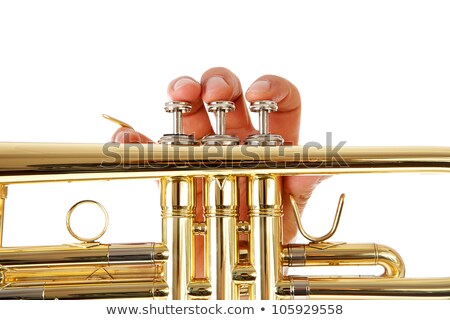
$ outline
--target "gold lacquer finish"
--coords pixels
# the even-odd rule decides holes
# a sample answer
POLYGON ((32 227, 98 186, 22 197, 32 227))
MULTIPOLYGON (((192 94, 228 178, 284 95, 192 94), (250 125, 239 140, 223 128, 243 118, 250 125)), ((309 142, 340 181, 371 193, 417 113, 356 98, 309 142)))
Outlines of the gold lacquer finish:
POLYGON ((339 152, 339 160, 327 154, 326 148, 310 150, 307 154, 303 154, 303 146, 257 147, 245 146, 245 153, 242 146, 228 146, 220 152, 214 152, 201 146, 173 146, 149 144, 74 144, 52 143, 0 143, 0 184, 35 182, 77 181, 117 179, 153 178, 189 176, 203 177, 210 175, 235 175, 244 176, 260 174, 285 175, 299 175, 306 174, 315 175, 404 172, 450 172, 450 147, 343 147, 339 152))
MULTIPOLYGON (((192 136, 186 136, 178 126, 175 133, 166 137, 167 144, 100 144, 0 143, 0 238, 1 242, 7 185, 20 183, 63 182, 120 179, 159 179, 161 191, 162 241, 137 244, 102 244, 95 241, 98 237, 82 239, 82 243, 68 245, 11 247, 0 247, 0 299, 90 299, 113 298, 198 299, 423 299, 450 298, 450 278, 406 278, 403 260, 395 250, 383 245, 367 244, 335 243, 328 240, 337 229, 344 198, 341 196, 333 226, 325 236, 311 236, 304 230, 296 203, 292 201, 300 230, 311 243, 282 245, 282 176, 407 172, 450 173, 450 147, 345 147, 340 149, 339 156, 327 154, 327 148, 310 150, 306 155, 301 146, 280 146, 274 135, 261 134, 250 139, 248 145, 235 145, 236 137, 225 147, 218 147, 215 143, 231 136, 215 135, 208 146, 187 146, 196 143, 192 136), (303 275, 302 267, 345 266, 381 266, 385 271, 377 276, 342 276, 328 275, 307 277, 298 275, 283 276, 282 268, 297 267, 303 275), (205 236, 206 253, 204 262, 205 278, 195 278, 194 233, 205 236), (238 179, 247 179, 248 222, 238 221, 239 203, 238 179), (203 207, 206 223, 194 222, 196 207, 196 179, 203 179, 203 207), (254 145, 262 141, 273 142, 270 147, 254 145), (175 145, 177 141, 185 142, 183 146, 175 145)), ((125 123, 109 118, 122 126, 131 127, 125 123)))
POLYGON ((164 275, 163 270, 163 263, 134 264, 129 263, 127 264, 121 264, 105 266, 99 266, 99 264, 85 264, 79 265, 75 264, 62 266, 58 265, 41 267, 42 266, 32 267, 8 267, 1 271, 3 280, 0 283, 14 283, 31 284, 39 282, 76 282, 94 280, 116 280, 139 279, 144 280, 163 279, 164 275))
POLYGON ((450 295, 450 278, 418 278, 414 279, 398 278, 327 278, 313 277, 309 278, 295 277, 289 277, 277 283, 277 298, 282 300, 286 299, 290 300, 297 299, 395 299, 449 299, 450 295))
POLYGON ((132 126, 128 124, 123 121, 113 117, 106 114, 102 114, 103 117, 108 120, 121 126, 121 127, 128 128, 134 130, 132 126))
POLYGON ((88 243, 86 244, 80 244, 53 246, 13 247, 6 247, 0 248, 0 258, 1 266, 6 267, 29 266, 48 266, 53 265, 86 264, 107 265, 130 262, 141 263, 153 263, 159 261, 164 261, 168 259, 167 247, 163 244, 150 243, 138 244, 110 244, 88 243))
POLYGON ((251 264, 255 267, 257 278, 253 286, 251 299, 275 299, 275 285, 281 275, 281 242, 282 236, 281 221, 282 211, 281 188, 281 178, 274 175, 253 175, 248 178, 248 201, 250 225, 251 227, 249 257, 251 264))
POLYGON ((170 289, 168 297, 171 299, 188 299, 188 285, 195 273, 194 266, 193 226, 193 221, 195 213, 195 186, 193 177, 167 177, 161 179, 161 187, 162 233, 163 241, 169 250, 170 254, 166 264, 166 279, 170 289))
POLYGON ((206 238, 206 252, 207 254, 206 275, 210 282, 212 289, 212 293, 211 298, 221 300, 237 299, 240 297, 233 295, 233 278, 232 273, 237 261, 237 230, 236 226, 239 206, 238 202, 239 196, 237 180, 236 176, 209 176, 204 178, 204 207, 207 227, 206 238))
POLYGON ((384 273, 379 277, 404 277, 405 273, 405 265, 400 255, 393 249, 383 245, 375 244, 358 244, 336 243, 311 243, 309 244, 290 244, 283 247, 282 252, 283 266, 295 267, 310 266, 372 266, 379 265, 384 268, 384 273))
POLYGON ((164 272, 163 265, 168 256, 167 247, 161 243, 121 244, 81 243, 80 244, 53 246, 17 247, 0 248, 0 270, 1 275, 0 288, 0 299, 65 299, 131 297, 165 298, 168 293, 167 286, 163 280, 164 272))
POLYGON ((2 247, 3 231, 4 217, 4 213, 5 203, 7 195, 7 186, 2 184, 0 184, 0 247, 2 247))
POLYGON ((70 208, 67 214, 66 219, 66 225, 67 229, 72 236, 76 239, 80 241, 88 243, 93 242, 94 242, 100 238, 106 231, 108 227, 109 221, 109 217, 107 212, 105 208, 99 203, 95 201, 91 200, 84 200, 77 203, 70 208), (71 217, 75 209, 82 204, 92 204, 97 206, 102 212, 104 216, 105 220, 104 226, 100 233, 94 237, 88 238, 81 237, 75 233, 72 229, 71 224, 71 217))
POLYGON ((10 284, 0 288, 0 298, 5 299, 28 299, 39 300, 43 299, 47 300, 62 299, 102 299, 125 298, 136 298, 165 299, 169 295, 167 284, 162 280, 154 280, 152 281, 93 281, 69 283, 39 283, 32 285, 10 284))
POLYGON ((189 283, 187 290, 188 292, 188 299, 191 300, 209 300, 212 295, 212 289, 210 283, 207 279, 195 279, 189 283))

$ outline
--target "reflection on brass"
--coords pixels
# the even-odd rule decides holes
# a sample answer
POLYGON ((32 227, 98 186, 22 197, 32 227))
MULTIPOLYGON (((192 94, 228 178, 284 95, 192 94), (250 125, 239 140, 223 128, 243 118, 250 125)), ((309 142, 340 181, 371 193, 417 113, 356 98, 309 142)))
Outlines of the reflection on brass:
POLYGON ((19 267, 11 267, 5 268, 2 272, 3 282, 8 283, 17 282, 30 284, 38 282, 76 282, 92 280, 115 280, 132 279, 151 280, 156 278, 163 279, 163 265, 160 263, 153 263, 141 264, 137 263, 119 264, 106 266, 102 266, 98 264, 93 263, 91 264, 75 264, 62 266, 58 265, 51 266, 19 267))
POLYGON ((250 264, 255 266, 257 280, 253 283, 251 292, 250 299, 275 299, 275 286, 282 273, 281 262, 280 264, 281 252, 282 231, 281 224, 282 210, 281 187, 281 177, 273 175, 252 175, 248 177, 248 198, 249 216, 251 228, 249 248, 249 256, 250 264))
POLYGON ((21 247, 6 247, 0 248, 0 259, 2 267, 35 266, 67 265, 74 264, 84 265, 85 264, 95 264, 99 266, 106 266, 114 264, 132 262, 139 263, 148 262, 146 263, 162 262, 168 259, 168 251, 165 244, 157 243, 116 244, 105 244, 95 243, 92 245, 65 245, 21 247))
POLYGON ((15 299, 52 300, 57 299, 61 300, 68 299, 72 300, 79 299, 102 299, 125 298, 136 298, 165 299, 168 295, 168 288, 166 283, 161 278, 149 281, 135 281, 131 280, 125 281, 91 281, 68 283, 39 283, 31 285, 25 285, 20 282, 6 285, 0 288, 0 298, 5 299, 15 299))
POLYGON ((162 240, 166 245, 170 253, 165 266, 165 270, 166 280, 169 287, 168 299, 188 299, 188 286, 190 281, 195 273, 195 269, 194 262, 195 252, 193 244, 193 223, 195 212, 195 185, 193 177, 167 177, 161 179, 160 190, 161 188, 162 230, 162 240))
POLYGON ((233 283, 232 272, 237 262, 237 230, 236 226, 238 215, 239 201, 239 194, 237 180, 236 176, 209 176, 204 178, 204 207, 207 227, 206 240, 206 276, 210 281, 212 292, 211 298, 220 300, 239 299, 239 297, 233 294, 233 283))
MULTIPOLYGON (((337 154, 329 155, 326 148, 309 150, 306 155, 302 146, 269 146, 235 145, 179 146, 171 144, 104 144, 0 143, 0 241, 4 226, 4 208, 8 184, 28 183, 107 180, 116 179, 159 179, 161 191, 162 242, 158 243, 105 244, 89 241, 67 245, 12 247, 0 247, 0 299, 84 299, 117 298, 194 299, 424 299, 450 298, 450 278, 406 278, 404 261, 395 250, 383 245, 328 242, 338 226, 343 197, 340 203, 332 230, 326 236, 314 237, 303 231, 311 243, 282 244, 283 188, 283 176, 348 174, 363 173, 420 172, 450 173, 450 148, 442 147, 342 147, 337 154), (306 276, 303 268, 310 266, 381 266, 384 271, 377 275, 338 276, 334 275, 306 276), (206 249, 205 260, 196 262, 194 235, 199 233, 206 249), (195 221, 197 207, 202 205, 205 221, 195 221), (286 276, 285 270, 295 266, 301 275, 286 276), (239 212, 248 209, 248 222, 239 221, 239 212), (205 267, 204 275, 198 276, 195 265, 205 267), (247 203, 239 203, 240 195, 247 192, 247 203), (196 190, 198 180, 202 180, 202 190, 196 190)), ((295 201, 285 201, 284 205, 293 205, 297 210, 295 201)), ((298 224, 302 230, 300 215, 298 224)))
POLYGON ((7 196, 7 186, 2 184, 0 184, 0 247, 2 247, 2 237, 3 233, 4 215, 4 211, 5 203, 7 196))
POLYGON ((415 278, 411 279, 403 278, 349 278, 345 277, 339 278, 313 277, 308 278, 296 277, 288 277, 281 280, 277 283, 277 299, 283 300, 306 299, 449 299, 450 291, 450 278, 415 278))
POLYGON ((311 244, 289 244, 283 247, 282 252, 282 256, 283 266, 293 267, 312 266, 372 266, 379 265, 384 268, 384 272, 380 277, 405 277, 405 268, 403 260, 396 251, 386 246, 377 244, 358 244, 336 243, 313 243, 311 244))

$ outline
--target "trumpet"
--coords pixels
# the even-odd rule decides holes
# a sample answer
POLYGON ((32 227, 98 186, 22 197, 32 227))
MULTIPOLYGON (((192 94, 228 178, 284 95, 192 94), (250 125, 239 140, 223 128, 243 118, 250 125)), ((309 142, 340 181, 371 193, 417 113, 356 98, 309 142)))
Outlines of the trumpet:
MULTIPOLYGON (((259 133, 248 137, 242 145, 238 138, 225 133, 225 114, 234 110, 233 102, 219 101, 210 104, 207 109, 216 115, 216 134, 204 137, 199 144, 193 135, 183 134, 181 113, 190 111, 190 105, 184 102, 169 102, 164 109, 173 114, 174 132, 163 136, 158 144, 120 144, 0 143, 0 299, 96 299, 131 298, 212 300, 243 299, 256 300, 329 299, 450 299, 450 278, 405 278, 405 265, 400 255, 392 248, 379 244, 328 242, 338 228, 345 196, 341 195, 331 231, 320 237, 310 236, 303 227, 300 213, 292 195, 290 200, 294 210, 299 231, 310 243, 282 244, 282 176, 412 172, 450 173, 450 147, 342 147, 338 154, 331 154, 324 149, 312 149, 307 152, 300 146, 285 145, 282 136, 269 133, 267 113, 278 110, 273 101, 258 101, 249 108, 259 114, 259 133), (97 241, 107 228, 108 216, 102 205, 93 201, 81 201, 70 209, 66 218, 68 231, 80 242, 72 244, 48 246, 2 247, 3 226, 8 186, 14 184, 106 180, 116 179, 154 179, 159 181, 162 228, 162 238, 159 242, 115 244, 104 244, 97 241), (99 235, 91 238, 79 237, 71 228, 70 218, 75 208, 86 202, 97 205, 105 215, 105 227, 99 235), (286 275, 290 267, 302 268, 311 266, 382 266, 384 273, 374 276, 316 276, 286 275), (239 179, 246 179, 248 221, 239 221, 239 179), (204 243, 204 277, 196 277, 196 242, 199 237, 204 243), (203 203, 196 203, 196 182, 199 178, 203 182, 203 203), (203 206, 205 222, 195 222, 196 206, 203 206)), ((123 126, 129 125, 111 117, 107 117, 123 126)))

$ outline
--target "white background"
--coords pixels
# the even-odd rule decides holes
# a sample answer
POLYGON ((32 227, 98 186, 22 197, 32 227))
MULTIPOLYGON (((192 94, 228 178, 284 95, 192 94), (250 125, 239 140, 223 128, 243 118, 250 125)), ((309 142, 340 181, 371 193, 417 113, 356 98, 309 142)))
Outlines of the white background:
MULTIPOLYGON (((213 66, 225 66, 240 76, 243 86, 247 87, 259 76, 269 73, 284 76, 300 88, 303 105, 301 143, 315 141, 325 144, 325 132, 332 132, 335 145, 342 139, 349 145, 450 145, 448 120, 450 75, 450 11, 445 1, 270 1, 4 1, 0 4, 0 141, 107 142, 117 127, 100 116, 104 112, 125 121, 155 140, 171 130, 171 117, 163 112, 167 83, 179 75, 189 75, 199 79, 204 71, 213 66)), ((406 263, 408 276, 449 276, 448 229, 450 220, 449 193, 450 177, 438 175, 383 175, 369 176, 335 177, 322 183, 314 194, 304 213, 305 224, 312 235, 327 232, 340 192, 346 192, 347 198, 341 225, 333 240, 352 242, 376 242, 390 245, 401 253, 406 263)), ((102 202, 110 213, 110 226, 102 242, 160 241, 160 226, 158 189, 153 181, 116 182, 105 182, 11 186, 6 208, 4 246, 69 243, 73 241, 65 229, 65 214, 72 204, 83 199, 92 199, 102 202)))

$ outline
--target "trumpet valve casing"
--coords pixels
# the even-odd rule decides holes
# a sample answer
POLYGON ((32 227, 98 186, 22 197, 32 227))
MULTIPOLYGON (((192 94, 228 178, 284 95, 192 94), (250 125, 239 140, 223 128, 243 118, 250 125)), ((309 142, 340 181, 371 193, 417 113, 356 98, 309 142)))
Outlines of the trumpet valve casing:
POLYGON ((251 232, 250 231, 249 257, 250 263, 254 266, 257 278, 252 291, 253 295, 252 299, 260 299, 267 300, 276 298, 275 286, 282 273, 281 262, 281 252, 282 230, 281 226, 282 208, 281 188, 282 184, 281 177, 274 175, 267 174, 265 175, 250 175, 248 178, 248 208, 251 232))

